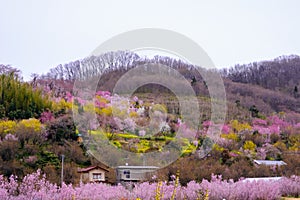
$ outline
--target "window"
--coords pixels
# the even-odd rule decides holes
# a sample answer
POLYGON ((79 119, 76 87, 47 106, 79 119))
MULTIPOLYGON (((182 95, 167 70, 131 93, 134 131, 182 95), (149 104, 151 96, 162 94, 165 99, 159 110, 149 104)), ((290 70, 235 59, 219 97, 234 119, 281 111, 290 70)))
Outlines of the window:
POLYGON ((130 171, 128 170, 127 170, 122 173, 126 176, 125 177, 129 179, 130 177, 130 171))
POLYGON ((96 180, 101 180, 102 178, 102 173, 93 173, 93 179, 96 180))

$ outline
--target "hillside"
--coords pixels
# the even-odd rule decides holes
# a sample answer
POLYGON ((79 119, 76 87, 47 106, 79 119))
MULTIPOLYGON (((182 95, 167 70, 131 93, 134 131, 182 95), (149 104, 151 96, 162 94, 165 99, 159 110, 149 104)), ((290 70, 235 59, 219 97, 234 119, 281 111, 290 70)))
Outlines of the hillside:
POLYGON ((223 76, 230 79, 234 82, 245 83, 260 86, 267 89, 284 92, 284 93, 297 98, 299 98, 298 89, 300 82, 300 57, 296 55, 291 55, 289 56, 281 56, 273 60, 256 62, 241 65, 237 65, 233 67, 226 69, 222 70, 223 76))
MULTIPOLYGON (((9 84, 1 84, 1 99, 2 113, 0 123, 0 173, 6 176, 17 173, 20 178, 40 167, 47 174, 50 181, 58 183, 61 168, 60 159, 62 154, 66 155, 65 178, 66 183, 78 183, 79 178, 76 172, 78 167, 85 167, 95 164, 106 166, 107 162, 116 165, 127 162, 138 165, 143 164, 144 160, 134 158, 115 159, 121 149, 136 153, 160 152, 170 144, 176 146, 179 159, 159 172, 159 177, 166 180, 179 169, 181 182, 185 184, 191 180, 210 179, 212 173, 221 174, 226 178, 237 180, 241 177, 272 176, 299 174, 300 159, 299 155, 300 143, 300 100, 296 89, 299 85, 298 56, 283 57, 275 60, 240 66, 220 71, 223 77, 228 107, 225 123, 219 133, 220 139, 214 144, 205 143, 211 138, 209 126, 219 126, 210 121, 212 99, 210 99, 207 84, 201 76, 204 73, 217 73, 201 68, 201 74, 193 66, 182 61, 166 57, 156 56, 152 59, 139 57, 136 53, 119 51, 107 53, 97 57, 93 56, 58 66, 45 75, 35 75, 30 83, 24 83, 15 69, 8 66, 1 66, 2 80, 9 80, 9 84), (121 76, 138 65, 146 63, 157 63, 169 66, 181 73, 191 84, 197 96, 200 113, 200 123, 194 128, 186 124, 180 113, 178 98, 171 90, 156 84, 149 84, 138 88, 131 97, 121 98, 112 95, 111 92, 121 76), (98 81, 94 102, 80 98, 79 93, 73 90, 75 80, 80 82, 88 94, 89 83, 98 81), (267 167, 257 167, 253 165, 253 159, 284 160, 288 165, 275 170, 267 167), (152 134, 150 129, 142 130, 141 126, 149 124, 150 116, 156 119, 165 120, 164 124, 155 123, 149 125, 158 128, 158 133, 152 134), (108 153, 96 142, 104 138, 112 148, 108 153), (211 145, 212 150, 203 157, 199 157, 205 145, 211 145), (176 136, 180 127, 189 137, 179 140, 176 136), (91 104, 96 106, 96 121, 92 116, 91 104), (104 152, 98 157, 94 158, 95 152, 104 152), (267 77, 267 73, 276 75, 267 77), (29 98, 31 103, 24 101, 29 98), (74 121, 75 115, 80 116, 74 121), (129 113, 129 118, 123 113, 129 113)), ((114 170, 110 169, 110 181, 114 181, 114 170)), ((161 160, 169 164, 174 160, 170 157, 161 160)), ((147 164, 158 164, 149 157, 147 164)))
MULTIPOLYGON (((251 106, 255 105, 262 114, 270 114, 283 111, 291 114, 291 118, 299 119, 300 107, 300 102, 298 89, 300 78, 300 58, 297 56, 282 56, 270 61, 265 61, 257 62, 245 65, 239 65, 218 71, 223 76, 229 108, 234 107, 237 103, 246 110, 249 110, 251 106)), ((209 97, 207 86, 200 73, 196 70, 194 66, 173 58, 160 56, 156 56, 152 59, 141 57, 133 52, 125 51, 119 51, 117 52, 109 52, 97 57, 93 56, 58 66, 50 70, 47 74, 36 76, 35 82, 54 89, 58 95, 64 91, 72 91, 72 86, 74 81, 84 79, 98 82, 98 90, 112 91, 117 81, 129 70, 136 66, 148 63, 159 63, 170 67, 180 72, 188 81, 193 82, 193 89, 198 96, 209 97)), ((154 93, 160 94, 162 92, 164 93, 169 90, 159 85, 145 85, 136 92, 150 93, 156 96, 154 93)), ((200 68, 201 74, 208 73, 206 69, 200 68)), ((234 110, 229 110, 229 113, 234 112, 234 110)))
POLYGON ((282 111, 300 113, 299 94, 298 89, 300 85, 300 57, 295 55, 289 56, 282 56, 275 59, 274 60, 257 62, 243 65, 238 65, 221 71, 223 77, 232 81, 226 85, 228 97, 232 94, 231 98, 237 98, 240 96, 243 100, 245 106, 249 107, 252 102, 264 112, 278 112, 282 111))

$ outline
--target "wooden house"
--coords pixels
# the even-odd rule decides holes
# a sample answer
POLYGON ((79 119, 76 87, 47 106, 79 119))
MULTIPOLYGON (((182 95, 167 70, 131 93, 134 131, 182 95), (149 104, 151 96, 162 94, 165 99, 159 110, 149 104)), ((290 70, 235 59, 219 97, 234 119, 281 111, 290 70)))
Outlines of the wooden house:
POLYGON ((78 169, 78 173, 80 173, 80 181, 84 183, 93 182, 108 182, 107 180, 106 173, 110 172, 106 169, 98 166, 92 166, 90 167, 78 169))

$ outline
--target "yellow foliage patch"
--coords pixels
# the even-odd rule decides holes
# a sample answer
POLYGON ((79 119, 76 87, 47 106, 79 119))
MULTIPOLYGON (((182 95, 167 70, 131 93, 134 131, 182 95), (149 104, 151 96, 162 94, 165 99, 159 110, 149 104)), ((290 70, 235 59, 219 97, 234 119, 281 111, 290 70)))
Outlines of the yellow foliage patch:
POLYGON ((68 110, 72 109, 72 103, 70 102, 66 102, 65 99, 62 98, 59 102, 54 102, 53 100, 52 105, 52 110, 55 112, 57 112, 61 110, 68 110))
POLYGON ((238 141, 239 139, 237 134, 232 132, 228 134, 221 134, 221 137, 227 139, 235 141, 238 141))
POLYGON ((239 120, 232 120, 230 123, 230 125, 234 131, 238 133, 244 130, 250 130, 253 128, 247 123, 241 123, 237 121, 239 120))
POLYGON ((138 117, 138 113, 136 112, 130 112, 129 115, 129 117, 134 118, 138 117))
POLYGON ((103 97, 97 95, 95 98, 101 103, 105 103, 105 104, 109 103, 109 100, 103 97))
POLYGON ((107 107, 100 110, 100 115, 111 116, 113 111, 112 112, 112 107, 107 107))
POLYGON ((42 126, 41 122, 37 119, 33 118, 29 119, 25 119, 20 121, 17 126, 19 128, 32 130, 36 132, 40 132, 42 127, 42 126))
POLYGON ((8 121, 0 121, 0 133, 4 133, 6 134, 11 133, 12 135, 15 131, 17 123, 16 122, 11 120, 6 120, 8 121))
POLYGON ((243 146, 244 150, 246 150, 255 151, 256 145, 251 141, 249 140, 245 142, 243 146))
POLYGON ((217 144, 213 144, 213 150, 215 150, 219 152, 223 152, 224 150, 225 149, 217 144))

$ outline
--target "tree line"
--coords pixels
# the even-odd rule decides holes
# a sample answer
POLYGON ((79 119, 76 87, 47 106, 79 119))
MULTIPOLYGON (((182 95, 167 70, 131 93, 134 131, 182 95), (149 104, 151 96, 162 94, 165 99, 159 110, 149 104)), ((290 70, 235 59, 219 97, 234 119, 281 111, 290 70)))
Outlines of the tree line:
POLYGON ((237 65, 233 67, 222 70, 222 75, 227 78, 235 82, 245 83, 254 85, 258 85, 265 88, 273 90, 278 90, 283 92, 288 93, 297 98, 299 96, 298 92, 298 88, 300 84, 300 57, 296 55, 292 55, 288 56, 282 56, 270 61, 254 62, 249 64, 237 65))
POLYGON ((18 71, 8 66, 2 66, 0 69, 0 118, 17 119, 25 119, 33 117, 37 117, 45 110, 51 108, 51 102, 43 95, 41 90, 37 89, 33 89, 29 83, 22 82, 19 77, 18 71))

